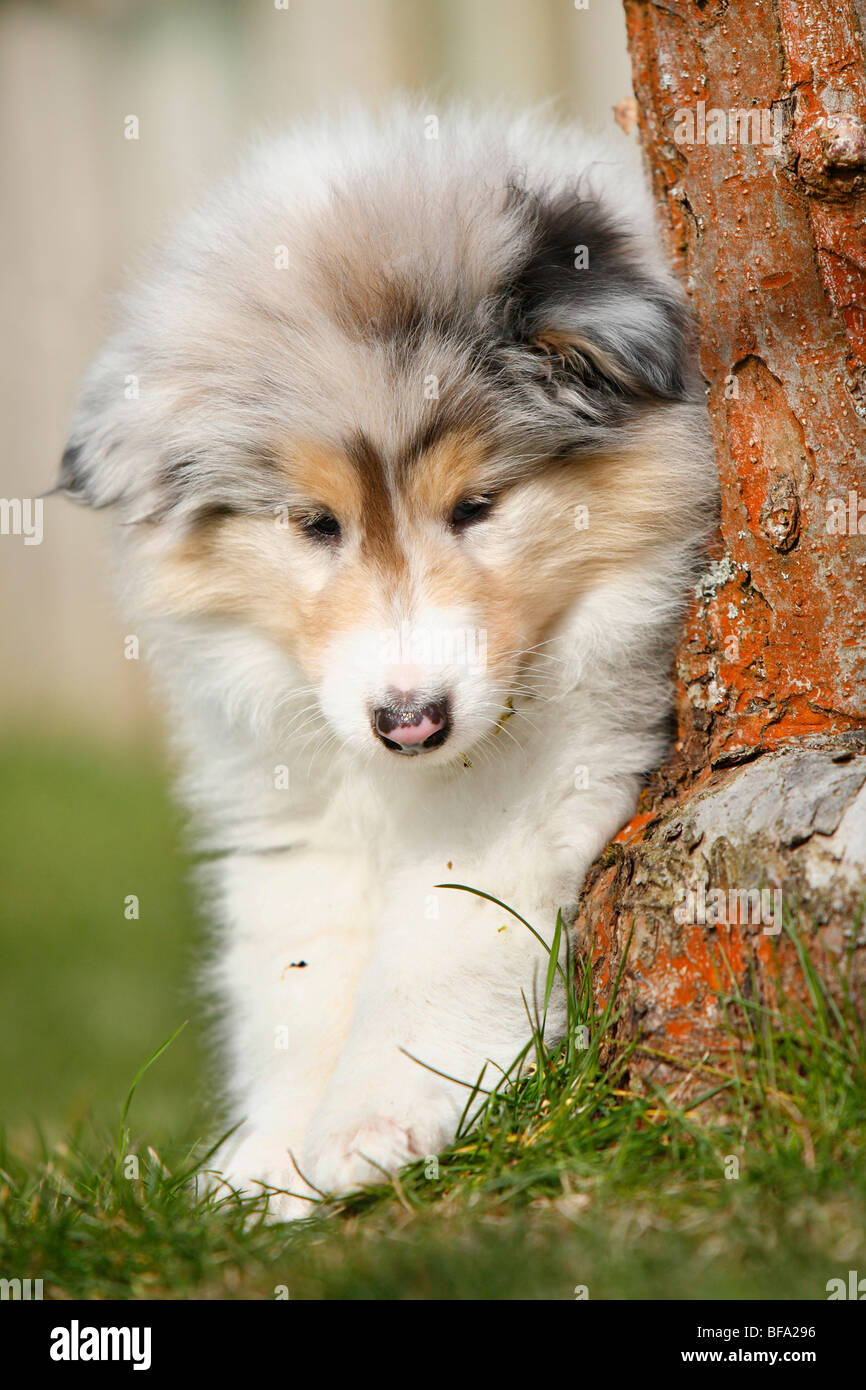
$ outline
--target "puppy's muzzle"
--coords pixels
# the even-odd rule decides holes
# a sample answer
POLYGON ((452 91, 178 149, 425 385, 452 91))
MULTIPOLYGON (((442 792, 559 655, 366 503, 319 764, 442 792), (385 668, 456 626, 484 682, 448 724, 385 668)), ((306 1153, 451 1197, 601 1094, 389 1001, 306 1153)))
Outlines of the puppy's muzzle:
POLYGON ((371 722, 374 733, 389 750, 402 754, 415 755, 440 747, 446 741, 451 729, 450 703, 447 697, 422 703, 408 694, 372 711, 371 722))

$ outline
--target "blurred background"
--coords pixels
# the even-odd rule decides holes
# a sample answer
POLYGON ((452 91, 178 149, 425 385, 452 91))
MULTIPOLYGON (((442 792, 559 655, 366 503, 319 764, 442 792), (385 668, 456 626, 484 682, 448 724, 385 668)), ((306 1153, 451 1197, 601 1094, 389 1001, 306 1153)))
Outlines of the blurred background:
MULTIPOLYGON (((0 499, 28 499, 53 486, 79 379, 110 318, 111 298, 148 246, 237 156, 252 131, 333 108, 349 95, 379 103, 393 91, 428 92, 432 108, 449 97, 551 104, 555 112, 616 132, 611 108, 632 93, 620 0, 166 0, 43 0, 29 4, 0 4, 0 244, 3 434, 0 499), (138 117, 138 140, 124 138, 129 116, 138 117)), ((37 1124, 52 1138, 76 1124, 114 1122, 139 1064, 188 1016, 194 1020, 143 1082, 132 1119, 159 1139, 197 1129, 207 1048, 189 988, 201 942, 158 723, 141 664, 124 658, 123 630, 113 611, 104 519, 58 499, 48 499, 41 544, 25 545, 22 535, 0 534, 0 1122, 16 1147, 34 1144, 37 1124), (139 899, 138 919, 124 915, 130 894, 139 899)))

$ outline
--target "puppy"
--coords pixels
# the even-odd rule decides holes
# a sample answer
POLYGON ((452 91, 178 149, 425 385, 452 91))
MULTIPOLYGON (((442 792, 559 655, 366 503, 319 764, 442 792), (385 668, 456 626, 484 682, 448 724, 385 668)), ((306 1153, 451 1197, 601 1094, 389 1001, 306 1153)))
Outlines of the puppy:
MULTIPOLYGON (((575 129, 452 109, 435 122, 405 103, 378 120, 357 114, 266 143, 178 229, 149 278, 125 302, 119 327, 86 376, 60 481, 69 496, 116 515, 122 597, 165 692, 184 769, 182 791, 198 825, 218 943, 208 982, 221 1002, 228 1120, 237 1127, 216 1158, 220 1183, 247 1195, 271 1188, 271 1216, 304 1214, 315 1192, 344 1192, 449 1144, 478 1076, 489 1086, 513 1065, 542 1009, 548 952, 530 930, 488 898, 442 884, 464 885, 507 903, 551 942, 558 908, 569 920, 587 867, 633 812, 642 777, 666 752, 671 662, 681 611, 714 510, 716 482, 681 294, 658 247, 651 199, 639 171, 575 129)), ((544 1021, 551 1042, 565 1027, 564 998, 555 991, 544 1021)))

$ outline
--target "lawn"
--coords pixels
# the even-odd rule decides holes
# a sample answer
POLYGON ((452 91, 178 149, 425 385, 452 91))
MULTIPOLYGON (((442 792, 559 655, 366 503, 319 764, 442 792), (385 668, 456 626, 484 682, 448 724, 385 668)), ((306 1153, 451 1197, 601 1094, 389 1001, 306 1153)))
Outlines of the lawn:
POLYGON ((770 1018, 746 1000, 753 1027, 751 1055, 731 1074, 707 1065, 689 1109, 630 1091, 628 1054, 601 1065, 598 1049, 610 1019, 594 1018, 581 982, 571 992, 573 1030, 553 1056, 535 1042, 531 1068, 514 1089, 468 1100, 467 1128, 437 1165, 418 1163, 395 1180, 333 1205, 317 1219, 286 1228, 263 1224, 258 1205, 196 1197, 192 1175, 208 1148, 205 1076, 208 1050, 190 987, 202 938, 188 887, 178 819, 167 798, 165 769, 156 756, 136 756, 20 735, 0 750, 3 807, 0 1012, 0 1109, 8 1137, 0 1160, 0 1267, 7 1277, 43 1278, 46 1297, 377 1299, 502 1299, 645 1298, 825 1298, 827 1280, 866 1267, 866 1048, 852 1015, 817 995, 814 1010, 770 1018), (190 1023, 141 1075, 125 1117, 124 1104, 137 1071, 187 1018, 190 1023), (139 897, 139 918, 124 916, 130 894, 139 897), (578 1047, 580 1023, 589 1027, 590 1046, 578 1047))

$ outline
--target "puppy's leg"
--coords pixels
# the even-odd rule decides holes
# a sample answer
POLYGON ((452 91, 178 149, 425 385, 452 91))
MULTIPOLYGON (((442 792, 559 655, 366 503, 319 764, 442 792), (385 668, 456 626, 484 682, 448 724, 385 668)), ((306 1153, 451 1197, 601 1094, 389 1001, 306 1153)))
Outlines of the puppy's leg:
POLYGON ((240 1124, 213 1159, 220 1191, 227 1186, 246 1195, 262 1194, 263 1184, 297 1196, 272 1195, 268 1208, 271 1218, 284 1219, 309 1214, 312 1192, 294 1164, 301 1160, 309 1120, 324 1094, 350 1026, 358 984, 369 956, 369 938, 362 915, 368 897, 362 866, 347 856, 300 849, 272 855, 234 856, 220 868, 219 899, 225 942, 216 970, 216 988, 223 1002, 229 1079, 230 1117, 240 1124))
MULTIPOLYGON (((481 1069, 488 1063, 482 1086, 490 1088, 513 1063, 532 1033, 526 1010, 541 1012, 549 955, 528 929, 495 905, 465 892, 432 889, 442 870, 429 866, 403 875, 391 894, 379 926, 371 962, 361 986, 351 1032, 322 1103, 311 1122, 304 1159, 312 1180, 324 1190, 338 1192, 364 1182, 373 1182, 418 1157, 436 1153, 451 1140, 481 1069), (424 912, 435 903, 435 915, 424 912)), ((556 899, 538 897, 529 920, 549 942, 555 925, 556 899)), ((548 1012, 547 1037, 563 1032, 565 994, 557 989, 548 1012)), ((481 869, 471 882, 494 891, 505 879, 502 864, 481 869)))

